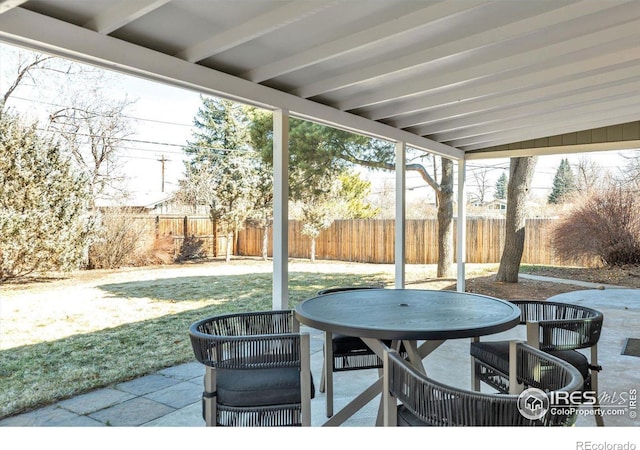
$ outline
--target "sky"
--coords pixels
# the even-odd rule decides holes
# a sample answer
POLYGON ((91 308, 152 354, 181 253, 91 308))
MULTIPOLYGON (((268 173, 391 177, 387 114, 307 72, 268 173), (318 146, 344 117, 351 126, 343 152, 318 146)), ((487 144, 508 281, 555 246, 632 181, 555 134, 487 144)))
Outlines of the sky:
POLYGON ((162 191, 162 168, 164 159, 165 192, 177 190, 178 181, 184 172, 185 155, 181 147, 192 137, 193 120, 201 104, 201 98, 199 93, 133 77, 127 77, 126 83, 122 87, 129 97, 137 99, 132 108, 132 116, 136 118, 136 134, 131 138, 140 142, 131 142, 131 148, 126 159, 126 171, 132 175, 130 186, 132 190, 147 191, 162 191))
MULTIPOLYGON (((121 158, 125 174, 129 179, 128 187, 131 191, 146 192, 161 192, 163 187, 162 178, 164 165, 164 192, 177 190, 179 180, 183 173, 185 156, 182 147, 191 136, 193 120, 201 103, 201 97, 199 93, 127 75, 116 74, 110 89, 112 95, 118 98, 126 97, 134 102, 127 114, 133 120, 135 133, 122 143, 121 158)), ((575 164, 583 157, 594 159, 604 171, 617 172, 624 161, 619 152, 593 153, 546 156, 539 157, 532 185, 532 197, 543 199, 549 195, 555 174, 562 158, 567 158, 571 164, 575 164)), ((495 186, 495 182, 504 171, 508 175, 509 159, 490 159, 469 162, 467 166, 467 191, 474 191, 476 184, 472 176, 475 171, 486 170, 490 186, 495 186)), ((26 113, 38 108, 51 107, 42 101, 42 94, 28 85, 15 92, 8 104, 16 110, 26 113)), ((432 192, 416 173, 407 173, 408 196, 433 196, 432 192)), ((0 92, 4 92, 11 77, 4 72, 10 60, 6 54, 16 49, 3 43, 0 50, 0 92)), ((376 172, 372 174, 365 174, 365 178, 373 182, 372 191, 381 190, 383 182, 394 186, 394 173, 376 172)))
MULTIPOLYGON (((191 136, 193 119, 201 103, 201 98, 199 93, 127 75, 113 73, 111 82, 103 95, 116 99, 128 98, 132 103, 126 110, 133 133, 122 141, 118 156, 124 172, 129 179, 128 188, 132 191, 162 192, 162 161, 164 158, 165 176, 165 191, 172 191, 176 189, 178 180, 183 174, 185 157, 182 147, 191 136)), ((7 107, 31 121, 37 119, 46 124, 46 117, 52 109, 70 105, 62 104, 65 100, 55 95, 59 90, 58 86, 50 86, 39 76, 37 86, 28 79, 14 92, 7 103, 7 107)), ((0 42, 0 93, 4 93, 15 78, 17 48, 0 42)))

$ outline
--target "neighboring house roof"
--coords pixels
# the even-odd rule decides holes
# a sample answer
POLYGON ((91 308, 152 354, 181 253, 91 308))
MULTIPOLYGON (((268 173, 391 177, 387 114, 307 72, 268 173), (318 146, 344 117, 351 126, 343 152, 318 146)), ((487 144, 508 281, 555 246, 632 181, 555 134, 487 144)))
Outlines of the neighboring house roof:
POLYGON ((507 205, 507 201, 503 199, 495 199, 489 202, 488 202, 484 205, 483 206, 493 209, 506 209, 507 205))
POLYGON ((96 200, 96 207, 101 208, 132 208, 148 210, 153 210, 163 205, 172 200, 174 195, 173 193, 157 192, 138 192, 126 198, 105 198, 96 200))

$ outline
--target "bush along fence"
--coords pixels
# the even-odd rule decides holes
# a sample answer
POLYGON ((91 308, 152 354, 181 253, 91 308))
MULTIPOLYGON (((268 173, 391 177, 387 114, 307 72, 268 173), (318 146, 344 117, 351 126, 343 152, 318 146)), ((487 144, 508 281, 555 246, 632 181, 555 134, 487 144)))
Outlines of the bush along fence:
MULTIPOLYGON (((392 264, 394 260, 395 220, 337 220, 316 239, 316 259, 371 263, 392 264)), ((207 216, 137 216, 138 220, 153 220, 156 239, 173 238, 175 259, 224 256, 227 238, 215 232, 212 220, 207 216)), ((505 220, 500 218, 467 218, 466 262, 471 263, 496 263, 500 261, 504 240, 505 220)), ((551 231, 557 219, 528 219, 526 223, 526 236, 522 263, 550 265, 592 265, 590 261, 570 262, 562 260, 554 254, 551 241, 551 231)), ((437 221, 432 219, 406 221, 406 263, 411 264, 435 264, 437 260, 437 221)), ((234 237, 233 253, 237 256, 261 256, 264 231, 249 224, 234 237)), ((296 258, 310 258, 310 239, 302 234, 302 222, 289 220, 289 256, 296 258)), ((268 256, 272 256, 272 239, 269 235, 268 256)))

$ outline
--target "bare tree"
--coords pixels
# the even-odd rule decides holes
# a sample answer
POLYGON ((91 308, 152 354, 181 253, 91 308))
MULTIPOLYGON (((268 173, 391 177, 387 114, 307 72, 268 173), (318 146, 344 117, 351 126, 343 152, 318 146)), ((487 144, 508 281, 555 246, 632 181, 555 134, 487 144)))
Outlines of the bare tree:
POLYGON ((371 200, 372 204, 380 211, 376 217, 377 219, 393 219, 395 216, 394 202, 395 204, 395 181, 388 179, 384 179, 378 186, 376 191, 372 192, 371 200))
POLYGON ((15 76, 2 96, 0 106, 0 110, 4 110, 6 103, 10 96, 14 93, 16 89, 28 79, 34 82, 33 71, 46 69, 46 63, 53 58, 38 54, 34 54, 30 60, 21 60, 17 65, 15 76))
POLYGON ((627 162, 624 168, 623 174, 620 178, 619 183, 637 187, 640 186, 640 150, 637 150, 628 155, 622 155, 627 162))
POLYGON ((476 203, 481 206, 485 204, 487 196, 491 188, 488 176, 489 169, 485 168, 479 168, 474 170, 472 175, 475 183, 476 191, 470 194, 471 199, 476 203))
POLYGON ((52 112, 49 118, 51 128, 56 131, 64 138, 71 153, 77 165, 88 175, 92 192, 95 199, 107 193, 111 196, 118 194, 124 196, 123 187, 124 176, 120 172, 118 153, 122 140, 131 135, 132 131, 131 121, 127 118, 125 111, 134 103, 126 98, 119 100, 114 100, 103 95, 98 87, 75 95, 69 107, 60 108, 52 112))
POLYGON ((588 194, 600 186, 601 186, 604 180, 603 174, 603 170, 599 164, 595 161, 586 156, 581 156, 575 167, 575 179, 577 192, 581 194, 588 194))
POLYGON ((48 113, 49 130, 63 138, 68 145, 64 148, 71 153, 76 164, 89 178, 94 201, 108 186, 121 193, 122 189, 118 184, 124 178, 118 173, 117 153, 121 140, 131 134, 132 122, 125 114, 125 110, 133 103, 127 99, 115 100, 103 94, 109 85, 113 84, 111 77, 105 71, 51 56, 1 45, 0 50, 3 56, 3 75, 9 82, 0 99, 0 111, 6 109, 8 100, 22 90, 28 91, 32 89, 28 100, 40 103, 39 107, 33 109, 53 109, 48 113))
POLYGON ((0 50, 2 58, 0 81, 1 96, 0 101, 0 111, 6 110, 8 102, 12 96, 16 96, 20 90, 34 88, 43 93, 54 90, 49 88, 56 84, 56 79, 73 76, 83 71, 77 64, 47 55, 20 49, 0 43, 0 50))
POLYGON ((526 202, 529 192, 537 160, 536 156, 510 158, 510 172, 507 190, 507 205, 505 239, 505 244, 496 278, 497 282, 517 283, 519 269, 524 248, 526 211, 526 202))

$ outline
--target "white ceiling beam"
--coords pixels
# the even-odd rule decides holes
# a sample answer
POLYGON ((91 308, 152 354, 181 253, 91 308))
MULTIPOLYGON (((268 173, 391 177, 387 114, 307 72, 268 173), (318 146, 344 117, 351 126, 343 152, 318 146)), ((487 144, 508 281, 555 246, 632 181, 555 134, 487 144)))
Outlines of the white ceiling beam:
POLYGON ((175 54, 176 57, 191 62, 197 62, 267 34, 294 22, 305 18, 327 8, 333 6, 338 2, 292 1, 253 18, 239 25, 216 34, 205 40, 188 48, 182 50, 175 54))
POLYGON ((640 72, 640 56, 635 64, 625 64, 621 69, 603 73, 596 71, 584 72, 577 74, 580 78, 559 83, 539 86, 532 88, 463 101, 418 113, 400 117, 385 122, 398 128, 407 128, 411 127, 411 131, 420 135, 424 135, 447 130, 455 125, 459 119, 503 108, 507 108, 517 104, 530 103, 559 96, 565 96, 569 93, 578 94, 587 90, 624 83, 632 82, 637 79, 640 72))
MULTIPOLYGON (((307 98, 346 88, 361 83, 370 81, 389 74, 412 70, 432 63, 438 60, 460 54, 469 54, 469 49, 478 49, 534 32, 562 22, 568 19, 595 13, 611 7, 611 3, 592 0, 562 7, 558 2, 558 8, 545 13, 500 27, 469 36, 438 46, 428 48, 420 52, 390 60, 358 70, 328 78, 296 89, 290 92, 296 95, 307 98)), ((449 2, 455 4, 462 4, 465 2, 449 2)))
POLYGON ((640 74, 632 79, 621 83, 616 83, 585 90, 587 92, 566 91, 559 95, 548 98, 540 97, 541 101, 521 102, 513 103, 519 106, 506 107, 469 115, 463 117, 450 119, 427 126, 412 128, 409 131, 440 141, 447 141, 460 136, 482 133, 487 127, 494 127, 498 122, 503 123, 516 119, 536 117, 540 115, 545 116, 551 113, 565 109, 581 108, 585 106, 617 99, 623 99, 633 96, 637 97, 640 93, 640 74))
POLYGON ((624 150, 629 149, 636 149, 640 148, 640 140, 631 140, 629 141, 621 141, 573 145, 550 146, 540 147, 529 147, 517 149, 512 149, 490 150, 485 151, 481 150, 475 150, 465 154, 465 161, 492 159, 499 158, 506 158, 566 154, 624 150))
POLYGON ((573 120, 567 115, 561 118, 565 121, 560 125, 548 122, 527 127, 515 128, 507 130, 489 133, 471 138, 458 139, 450 141, 466 151, 473 149, 483 148, 510 143, 517 141, 523 141, 539 139, 542 136, 562 134, 567 130, 570 132, 576 132, 584 129, 599 128, 612 125, 620 122, 621 118, 631 117, 635 112, 635 117, 638 118, 637 107, 631 106, 625 108, 615 109, 607 109, 606 113, 595 115, 588 120, 584 118, 573 120))
POLYGON ((455 159, 461 159, 465 156, 461 150, 404 131, 283 92, 195 64, 146 48, 97 33, 87 29, 19 8, 0 16, 0 40, 112 70, 201 92, 264 108, 289 110, 292 115, 349 131, 394 142, 404 142, 410 147, 434 153, 455 159))
POLYGON ((591 114, 586 118, 576 113, 572 114, 566 110, 562 114, 554 115, 555 121, 545 119, 532 124, 530 120, 528 125, 521 123, 522 127, 488 133, 470 138, 459 139, 451 141, 451 145, 455 145, 465 150, 469 150, 507 144, 516 141, 523 141, 588 129, 603 127, 636 120, 638 116, 638 105, 630 100, 625 106, 619 106, 603 107, 591 114))
MULTIPOLYGON (((484 64, 471 65, 460 70, 444 73, 434 76, 418 76, 410 81, 406 80, 400 83, 396 83, 385 89, 378 88, 369 93, 357 95, 350 98, 336 103, 336 107, 342 110, 350 110, 404 98, 410 98, 426 92, 498 74, 502 72, 529 67, 533 70, 537 67, 551 66, 550 61, 555 61, 555 65, 563 64, 567 61, 582 59, 592 52, 602 53, 620 48, 634 47, 640 36, 640 21, 636 20, 618 26, 604 29, 597 32, 523 52, 516 51, 513 55, 508 57, 498 56, 498 59, 486 59, 484 64)), ((638 16, 640 16, 640 8, 637 8, 638 16)))
POLYGON ((498 74, 493 77, 488 77, 454 89, 446 89, 430 95, 425 95, 374 110, 363 115, 373 120, 379 120, 397 115, 408 114, 463 102, 467 99, 474 99, 494 95, 502 95, 529 86, 542 86, 552 81, 562 79, 566 81, 581 78, 584 72, 601 69, 605 69, 611 66, 638 62, 640 57, 637 53, 622 49, 618 51, 605 52, 596 56, 557 66, 540 65, 535 68, 538 70, 529 69, 524 73, 516 77, 506 77, 498 74))
POLYGON ((102 34, 108 34, 147 14, 171 1, 169 0, 144 0, 128 1, 117 3, 85 23, 84 27, 102 34))
POLYGON ((435 20, 461 11, 470 9, 487 2, 482 0, 470 2, 446 2, 431 4, 424 8, 393 20, 329 42, 318 45, 305 51, 246 72, 242 77, 258 83, 311 66, 318 63, 370 47, 386 40, 393 39, 400 35, 406 34, 428 25, 435 20))
POLYGON ((545 124, 553 124, 560 121, 566 124, 570 124, 596 116, 617 111, 637 104, 637 98, 640 91, 636 87, 635 95, 623 92, 615 96, 607 96, 588 102, 579 102, 575 104, 558 102, 555 107, 541 108, 532 107, 530 113, 507 115, 501 120, 499 119, 446 132, 431 134, 429 138, 442 142, 460 142, 464 139, 477 139, 490 134, 535 126, 539 128, 545 124))
POLYGON ((0 0, 0 14, 4 13, 14 8, 18 7, 22 4, 26 2, 28 0, 0 0))

